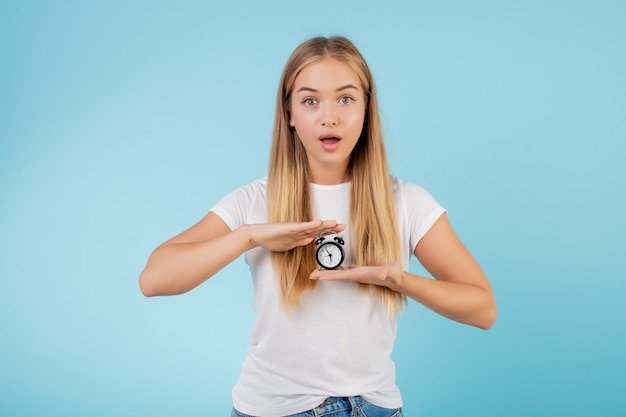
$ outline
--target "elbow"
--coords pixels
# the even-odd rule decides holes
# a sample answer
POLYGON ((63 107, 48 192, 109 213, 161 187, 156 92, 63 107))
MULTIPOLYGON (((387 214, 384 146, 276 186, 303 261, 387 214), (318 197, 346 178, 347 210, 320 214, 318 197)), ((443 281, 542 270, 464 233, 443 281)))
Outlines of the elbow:
POLYGON ((496 321, 498 314, 497 304, 492 290, 490 288, 486 297, 483 301, 483 305, 482 312, 477 319, 475 326, 483 330, 488 330, 493 327, 496 321))
POLYGON ((495 324, 498 314, 497 308, 495 305, 483 314, 479 323, 476 323, 476 327, 477 327, 483 330, 489 330, 495 324))
POLYGON ((149 268, 147 268, 140 274, 139 281, 139 288, 142 294, 147 297, 166 296, 182 294, 190 290, 185 288, 180 288, 180 286, 173 285, 173 282, 172 282, 163 278, 160 273, 153 273, 156 272, 153 268, 151 273, 149 268))
POLYGON ((153 297, 159 295, 159 294, 153 283, 153 280, 150 279, 149 274, 146 273, 146 269, 140 274, 139 281, 139 288, 142 294, 147 297, 153 297))

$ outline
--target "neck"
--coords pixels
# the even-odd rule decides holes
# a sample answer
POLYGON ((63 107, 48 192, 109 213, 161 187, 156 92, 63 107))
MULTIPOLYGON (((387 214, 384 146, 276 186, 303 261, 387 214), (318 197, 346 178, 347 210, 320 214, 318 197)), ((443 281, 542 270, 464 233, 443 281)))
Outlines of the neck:
POLYGON ((323 170, 317 170, 315 171, 311 170, 311 182, 315 184, 324 185, 332 185, 341 184, 350 181, 351 178, 347 169, 336 170, 330 169, 323 170))

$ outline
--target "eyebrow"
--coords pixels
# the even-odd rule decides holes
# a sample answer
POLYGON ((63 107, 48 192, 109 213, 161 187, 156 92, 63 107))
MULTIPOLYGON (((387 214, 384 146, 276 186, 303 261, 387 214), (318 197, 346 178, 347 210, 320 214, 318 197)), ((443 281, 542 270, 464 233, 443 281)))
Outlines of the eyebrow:
MULTIPOLYGON (((337 92, 342 91, 348 89, 354 89, 358 91, 357 87, 351 84, 347 84, 336 89, 335 91, 337 92)), ((298 89, 297 93, 298 93, 302 91, 306 91, 318 93, 319 91, 313 88, 305 86, 304 86, 299 89, 298 89)))

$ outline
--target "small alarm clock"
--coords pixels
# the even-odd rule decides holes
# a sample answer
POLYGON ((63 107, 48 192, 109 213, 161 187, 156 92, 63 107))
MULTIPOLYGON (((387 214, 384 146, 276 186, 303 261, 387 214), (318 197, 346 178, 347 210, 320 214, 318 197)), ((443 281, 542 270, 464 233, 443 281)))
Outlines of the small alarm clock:
POLYGON ((339 235, 336 235, 332 240, 328 240, 328 236, 321 236, 316 239, 317 250, 316 251, 316 260, 320 267, 324 269, 331 270, 336 269, 340 267, 345 258, 345 252, 343 248, 344 242, 343 238, 339 235))

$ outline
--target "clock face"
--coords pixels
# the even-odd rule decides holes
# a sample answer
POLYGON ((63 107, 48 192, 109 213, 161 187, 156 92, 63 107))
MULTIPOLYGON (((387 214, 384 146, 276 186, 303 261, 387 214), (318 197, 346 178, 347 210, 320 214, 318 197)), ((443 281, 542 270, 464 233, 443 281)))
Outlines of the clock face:
POLYGON ((318 263, 322 268, 329 269, 335 269, 340 266, 344 259, 344 252, 342 247, 338 244, 334 242, 327 242, 318 247, 316 254, 316 258, 318 263))

